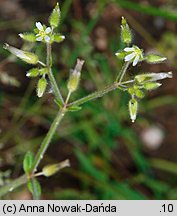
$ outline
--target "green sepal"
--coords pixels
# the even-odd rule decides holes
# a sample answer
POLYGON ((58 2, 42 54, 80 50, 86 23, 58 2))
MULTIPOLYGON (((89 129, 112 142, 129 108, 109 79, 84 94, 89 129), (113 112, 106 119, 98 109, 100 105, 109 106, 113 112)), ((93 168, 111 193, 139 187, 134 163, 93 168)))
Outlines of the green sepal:
POLYGON ((23 167, 24 171, 28 176, 30 174, 34 159, 33 155, 30 151, 26 153, 23 161, 23 167))
POLYGON ((145 93, 139 89, 135 90, 135 93, 136 97, 141 99, 145 97, 145 93))
POLYGON ((48 73, 48 68, 41 68, 39 71, 40 75, 42 76, 48 73))
POLYGON ((130 95, 134 95, 135 94, 135 90, 134 87, 130 87, 129 89, 128 87, 128 92, 130 95))

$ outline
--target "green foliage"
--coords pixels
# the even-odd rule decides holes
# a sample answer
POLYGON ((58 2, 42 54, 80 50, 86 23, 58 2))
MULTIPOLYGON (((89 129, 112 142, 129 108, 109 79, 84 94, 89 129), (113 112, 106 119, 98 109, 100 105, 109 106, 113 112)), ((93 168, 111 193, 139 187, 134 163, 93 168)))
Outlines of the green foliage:
MULTIPOLYGON (((64 179, 68 177, 70 181, 68 189, 64 189, 62 183, 62 177, 55 180, 56 177, 49 179, 57 190, 51 195, 51 188, 45 188, 49 197, 54 197, 58 199, 83 199, 94 199, 158 199, 175 198, 175 188, 172 187, 176 178, 175 166, 165 166, 161 161, 150 163, 147 156, 144 152, 141 144, 138 138, 128 124, 127 106, 129 99, 126 93, 119 93, 118 90, 109 96, 105 97, 96 103, 90 103, 79 112, 69 114, 70 125, 67 121, 60 129, 60 133, 55 135, 54 139, 58 144, 58 139, 62 138, 62 142, 70 142, 74 147, 78 146, 80 150, 75 150, 79 163, 79 167, 73 169, 73 173, 63 177, 64 179), (169 172, 174 174, 173 182, 162 180, 156 176, 153 167, 169 172), (131 156, 131 166, 127 165, 127 161, 131 156), (79 188, 75 189, 75 183, 79 184, 79 188), (125 149, 122 154, 122 145, 125 145, 125 149), (127 176, 123 175, 128 171, 130 171, 127 176), (121 160, 121 153, 125 159, 121 160), (119 167, 118 164, 122 164, 123 168, 119 167), (77 178, 76 182, 76 174, 78 174, 77 178)), ((83 73, 84 82, 80 83, 89 89, 80 88, 75 97, 80 97, 88 93, 88 91, 102 87, 104 82, 108 84, 114 79, 116 70, 120 71, 120 63, 115 68, 115 63, 110 65, 110 58, 107 58, 108 51, 104 55, 94 48, 94 43, 90 40, 89 36, 100 19, 101 14, 101 10, 89 21, 88 25, 79 20, 71 19, 71 15, 67 12, 72 1, 67 0, 62 3, 62 9, 67 8, 63 11, 63 17, 67 17, 67 23, 72 25, 73 30, 68 38, 70 43, 66 43, 64 47, 60 49, 60 58, 61 68, 70 68, 73 64, 78 56, 82 56, 86 61, 85 69, 88 73, 83 73), (85 81, 86 77, 90 81, 85 81)), ((33 118, 39 120, 48 127, 51 122, 55 112, 50 105, 45 106, 35 99, 34 96, 24 96, 25 103, 16 108, 18 114, 25 115, 19 123, 14 121, 14 124, 18 132, 20 127, 25 126, 24 122, 29 119, 33 118)), ((168 104, 176 104, 176 99, 168 96, 153 99, 143 100, 142 105, 139 109, 140 113, 151 111, 160 106, 168 104)), ((129 89, 134 89, 128 93, 135 96, 138 102, 149 87, 149 79, 143 83, 135 80, 135 83, 125 84, 121 87, 125 92, 129 89)), ((41 134, 35 135, 36 137, 29 141, 25 140, 16 133, 17 138, 14 140, 18 144, 15 148, 17 152, 22 154, 25 150, 21 143, 30 146, 31 149, 37 150, 38 144, 42 138, 41 134)), ((116 39, 112 37, 110 32, 108 40, 109 46, 115 49, 115 44, 119 45, 118 49, 122 49, 122 44, 118 44, 116 39)), ((59 86, 64 87, 66 78, 62 71, 58 74, 58 69, 54 68, 56 75, 60 74, 59 86)), ((67 111, 79 111, 80 107, 72 105, 67 111)), ((37 55, 44 59, 44 55, 43 44, 39 48, 41 55, 37 55)), ((48 74, 45 71, 45 65, 43 69, 39 67, 40 76, 48 74)), ((53 53, 54 57, 53 62, 58 63, 58 53, 53 53)), ((143 118, 140 118, 139 123, 141 127, 149 122, 144 122, 143 118)), ((57 35, 58 39, 54 40, 53 35, 51 41, 60 42, 61 37, 57 35)), ((127 53, 123 50, 121 60, 125 59, 127 53)), ((47 160, 55 162, 49 153, 47 160)), ((98 1, 98 8, 102 3, 102 1, 98 1)), ((142 5, 137 3, 135 8, 142 5)), ((154 81, 150 84, 157 85, 154 81)), ((61 102, 57 105, 61 108, 61 102)), ((143 5, 143 8, 150 8, 143 5)), ((125 5, 127 1, 122 1, 125 5)), ((66 30, 68 26, 64 26, 66 30)), ((57 146, 53 148, 57 150, 57 146)), ((138 72, 138 67, 135 72, 138 72)), ((116 1, 116 4, 120 2, 116 1)), ((31 92, 27 94, 31 95, 31 92)))
POLYGON ((39 199, 41 195, 41 186, 38 180, 34 178, 33 179, 28 181, 27 185, 29 190, 32 194, 34 198, 35 199, 39 199))
POLYGON ((30 151, 28 152, 27 152, 24 158, 23 163, 23 168, 26 174, 29 175, 30 174, 34 159, 33 155, 30 151))

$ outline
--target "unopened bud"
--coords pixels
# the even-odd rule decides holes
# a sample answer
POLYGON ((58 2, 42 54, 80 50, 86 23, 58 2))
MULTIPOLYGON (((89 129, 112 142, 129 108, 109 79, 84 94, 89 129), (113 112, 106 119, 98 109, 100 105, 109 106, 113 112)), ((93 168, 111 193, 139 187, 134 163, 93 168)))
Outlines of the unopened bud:
POLYGON ((126 19, 123 17, 122 16, 121 27, 121 38, 123 43, 130 44, 132 41, 132 33, 130 29, 128 24, 127 23, 126 19))
POLYGON ((38 97, 42 97, 46 89, 47 85, 47 80, 43 77, 40 79, 39 80, 37 86, 37 95, 38 97))
POLYGON ((6 49, 13 54, 22 60, 30 64, 37 64, 39 59, 38 60, 38 56, 36 54, 29 52, 18 49, 7 44, 5 44, 4 47, 6 49))
POLYGON ((28 77, 37 77, 39 74, 39 69, 37 68, 33 68, 29 70, 26 75, 28 77))
POLYGON ((60 19, 61 14, 59 6, 59 3, 57 3, 57 4, 53 10, 49 18, 49 22, 51 26, 51 27, 55 28, 59 25, 60 19))
POLYGON ((64 41, 65 37, 64 35, 58 34, 54 34, 52 38, 53 41, 58 43, 62 43, 60 42, 64 41))
POLYGON ((144 84, 144 88, 147 90, 154 90, 161 86, 162 84, 161 83, 153 82, 149 82, 144 84))
POLYGON ((84 61, 82 60, 77 59, 77 63, 74 70, 71 70, 70 76, 69 79, 67 86, 69 91, 72 92, 76 91, 77 88, 79 84, 81 73, 82 67, 84 63, 84 61))
POLYGON ((70 167, 70 163, 69 160, 65 160, 65 161, 55 164, 45 166, 42 170, 43 175, 47 177, 51 176, 55 174, 62 169, 68 167, 70 167))
POLYGON ((168 59, 165 57, 163 57, 158 55, 152 54, 150 54, 146 56, 146 61, 149 63, 155 64, 156 63, 160 63, 168 59))
POLYGON ((127 54, 125 51, 121 51, 114 54, 118 57, 116 58, 123 60, 127 54))
POLYGON ((32 33, 23 33, 25 34, 20 33, 19 36, 23 39, 29 42, 36 42, 36 35, 32 33))
POLYGON ((133 123, 136 119, 138 108, 138 103, 135 99, 131 99, 129 102, 129 111, 130 117, 133 123))
POLYGON ((163 72, 161 73, 155 73, 143 74, 135 76, 135 80, 140 83, 149 82, 154 82, 158 80, 161 80, 167 78, 172 78, 172 72, 163 73, 163 72))

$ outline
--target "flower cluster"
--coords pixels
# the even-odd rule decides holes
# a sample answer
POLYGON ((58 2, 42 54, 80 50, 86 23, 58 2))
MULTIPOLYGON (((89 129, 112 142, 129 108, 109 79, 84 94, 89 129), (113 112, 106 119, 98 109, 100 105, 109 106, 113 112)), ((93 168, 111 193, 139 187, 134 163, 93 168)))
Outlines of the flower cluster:
MULTIPOLYGON (((172 72, 162 72, 160 73, 146 73, 138 75, 135 76, 133 80, 126 82, 122 86, 122 77, 121 79, 116 81, 121 83, 120 84, 119 88, 122 90, 127 91, 131 96, 131 98, 129 102, 129 111, 132 122, 134 122, 136 118, 138 109, 138 100, 142 99, 145 95, 146 91, 153 90, 161 86, 161 83, 156 82, 158 81, 167 78, 172 78, 172 72)), ((131 46, 132 40, 132 34, 131 30, 124 17, 122 17, 121 34, 121 38, 122 42, 129 46, 124 48, 124 49, 119 51, 115 54, 117 57, 125 62, 126 66, 126 70, 131 63, 134 67, 135 66, 140 62, 145 61, 152 64, 156 63, 160 63, 165 62, 166 58, 159 55, 153 54, 153 53, 145 55, 142 48, 141 50, 136 44, 131 46)), ((124 76, 126 71, 123 71, 123 75, 120 76, 123 77, 124 76)))
MULTIPOLYGON (((47 44, 45 45, 49 45, 55 42, 59 43, 62 42, 65 38, 65 36, 55 32, 55 30, 58 26, 60 21, 60 12, 59 5, 58 2, 56 6, 53 10, 49 18, 49 21, 50 27, 47 27, 40 22, 36 22, 35 24, 36 28, 35 27, 34 32, 28 33, 20 33, 19 36, 24 40, 30 42, 42 42, 47 44)), ((29 64, 35 65, 39 64, 40 66, 41 67, 38 66, 29 70, 26 75, 28 77, 34 78, 35 77, 39 77, 39 79, 37 85, 37 96, 41 98, 44 94, 46 90, 48 82, 46 76, 48 75, 49 71, 48 66, 43 63, 39 60, 39 58, 35 53, 29 52, 19 49, 18 49, 7 44, 5 44, 4 48, 11 52, 13 54, 17 57, 29 64)))
POLYGON ((34 34, 33 32, 29 33, 20 33, 19 36, 23 39, 30 42, 42 42, 46 43, 61 42, 65 39, 65 36, 62 35, 54 32, 54 30, 57 26, 58 27, 60 20, 60 12, 59 5, 57 2, 57 4, 50 16, 49 21, 50 27, 47 27, 40 22, 36 22, 35 24, 36 28, 34 30, 34 34))

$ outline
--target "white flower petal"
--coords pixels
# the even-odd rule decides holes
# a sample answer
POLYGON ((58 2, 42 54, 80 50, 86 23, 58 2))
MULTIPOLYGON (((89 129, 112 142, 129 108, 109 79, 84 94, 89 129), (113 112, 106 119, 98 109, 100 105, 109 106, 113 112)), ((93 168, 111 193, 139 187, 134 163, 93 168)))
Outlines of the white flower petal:
POLYGON ((44 40, 47 42, 50 42, 50 37, 49 36, 45 36, 44 40))
POLYGON ((124 51, 129 52, 136 50, 132 47, 130 48, 131 47, 126 47, 124 50, 124 51))
POLYGON ((53 30, 49 27, 47 27, 45 31, 47 34, 51 32, 53 30))
POLYGON ((36 38, 37 41, 42 41, 42 37, 37 37, 39 38, 36 38))
POLYGON ((128 55, 125 57, 125 60, 126 62, 131 60, 135 57, 135 53, 132 53, 128 55))
POLYGON ((140 57, 138 56, 140 55, 137 55, 134 60, 133 62, 133 66, 136 66, 138 62, 140 57))
POLYGON ((36 28, 37 26, 38 30, 43 31, 43 27, 41 23, 40 22, 36 22, 36 28))

